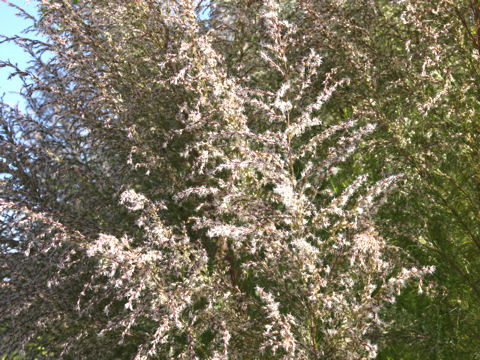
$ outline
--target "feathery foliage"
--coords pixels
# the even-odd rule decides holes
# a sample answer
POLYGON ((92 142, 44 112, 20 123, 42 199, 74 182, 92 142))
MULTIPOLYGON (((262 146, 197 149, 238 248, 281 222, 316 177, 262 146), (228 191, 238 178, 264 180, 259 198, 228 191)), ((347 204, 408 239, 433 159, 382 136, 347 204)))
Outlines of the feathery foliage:
POLYGON ((21 69, 7 62, 24 81, 25 111, 3 104, 0 122, 1 222, 0 354, 29 358, 242 359, 375 359, 382 344, 385 356, 405 350, 404 334, 418 344, 414 351, 472 356, 478 304, 474 255, 478 250, 478 213, 474 199, 478 192, 476 92, 479 43, 471 28, 479 24, 477 9, 447 1, 348 1, 310 0, 229 1, 175 0, 95 1, 41 0, 34 28, 46 41, 10 37, 32 55, 31 68, 21 69), (429 339, 427 332, 410 305, 418 301, 426 310, 437 309, 437 333, 429 339), (456 326, 468 336, 454 335, 440 347, 430 347, 449 328, 452 310, 457 317, 471 320, 456 326), (435 269, 429 263, 439 266, 426 298, 422 280, 435 269), (403 296, 399 290, 414 283, 403 296))

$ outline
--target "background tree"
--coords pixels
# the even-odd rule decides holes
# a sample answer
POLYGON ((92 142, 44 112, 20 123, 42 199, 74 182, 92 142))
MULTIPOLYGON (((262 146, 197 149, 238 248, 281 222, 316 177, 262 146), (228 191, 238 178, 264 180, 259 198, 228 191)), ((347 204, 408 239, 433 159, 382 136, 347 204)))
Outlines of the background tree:
POLYGON ((383 354, 403 357, 473 358, 478 355, 478 322, 477 255, 478 214, 476 200, 478 196, 478 164, 473 160, 478 150, 477 92, 478 44, 475 35, 479 20, 475 17, 477 4, 468 2, 431 1, 369 2, 364 1, 342 2, 305 1, 304 6, 312 20, 304 22, 314 27, 304 33, 312 34, 309 45, 324 50, 341 75, 346 73, 351 79, 350 86, 338 89, 336 99, 330 102, 329 112, 341 119, 342 112, 362 108, 364 117, 377 124, 376 151, 369 151, 362 161, 372 176, 401 172, 405 174, 403 186, 378 220, 384 235, 394 240, 421 262, 436 264, 437 294, 431 302, 412 293, 401 299, 395 319, 399 328, 386 336, 392 347, 383 354), (397 319, 405 319, 403 330, 397 319))

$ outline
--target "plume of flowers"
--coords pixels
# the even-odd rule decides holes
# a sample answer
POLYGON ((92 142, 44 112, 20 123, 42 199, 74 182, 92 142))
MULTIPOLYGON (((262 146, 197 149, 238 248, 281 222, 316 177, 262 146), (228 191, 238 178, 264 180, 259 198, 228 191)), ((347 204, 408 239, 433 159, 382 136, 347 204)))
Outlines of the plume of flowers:
POLYGON ((267 0, 258 13, 264 31, 258 54, 273 81, 264 84, 256 82, 254 76, 233 77, 215 46, 216 34, 197 14, 209 4, 197 0, 95 2, 41 1, 43 14, 38 25, 49 38, 49 43, 37 45, 54 54, 47 64, 37 55, 37 70, 46 73, 30 80, 30 94, 43 90, 42 97, 31 96, 32 117, 14 112, 9 117, 44 133, 31 140, 27 131, 18 145, 13 135, 12 124, 5 116, 2 142, 10 146, 3 156, 10 157, 23 145, 25 158, 43 158, 38 175, 54 174, 55 188, 40 183, 36 193, 25 179, 37 178, 19 167, 5 183, 7 201, 0 203, 4 216, 16 217, 15 231, 23 234, 16 249, 5 247, 4 253, 9 253, 2 282, 2 299, 9 299, 26 273, 39 270, 49 256, 52 260, 40 279, 33 279, 21 302, 1 302, 2 321, 11 329, 17 321, 35 321, 35 325, 9 333, 7 342, 0 342, 0 350, 28 352, 40 348, 52 356, 90 356, 91 349, 104 349, 103 358, 114 358, 119 352, 135 358, 210 359, 312 359, 327 358, 350 359, 375 358, 377 349, 370 339, 372 332, 382 327, 381 310, 384 303, 393 302, 402 286, 431 272, 432 268, 398 268, 394 249, 379 235, 371 217, 378 203, 400 178, 396 175, 373 183, 363 174, 342 189, 329 189, 329 182, 375 128, 354 111, 344 122, 333 124, 321 117, 323 107, 338 88, 349 85, 349 77, 334 81, 330 72, 322 71, 322 57, 313 48, 299 56, 292 56, 302 33, 282 15, 282 1, 267 0), (56 131, 61 135, 63 148, 51 143, 56 131), (311 95, 319 81, 324 90, 311 95), (70 183, 84 193, 71 192, 70 183), (67 298, 60 292, 71 285, 67 298), (42 294, 48 287, 50 299, 42 294), (46 196, 57 188, 57 195, 46 196), (22 258, 16 266, 13 258, 22 258), (20 255, 19 248, 29 248, 20 255))

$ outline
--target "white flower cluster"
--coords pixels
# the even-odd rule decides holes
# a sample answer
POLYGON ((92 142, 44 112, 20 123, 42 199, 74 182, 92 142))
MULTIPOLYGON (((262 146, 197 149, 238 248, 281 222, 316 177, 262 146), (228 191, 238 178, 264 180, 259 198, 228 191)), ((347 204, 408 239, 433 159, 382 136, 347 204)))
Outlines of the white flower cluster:
POLYGON ((132 211, 135 211, 142 210, 148 201, 143 195, 137 193, 133 190, 128 190, 124 192, 123 192, 120 198, 120 202, 126 206, 126 207, 132 211))

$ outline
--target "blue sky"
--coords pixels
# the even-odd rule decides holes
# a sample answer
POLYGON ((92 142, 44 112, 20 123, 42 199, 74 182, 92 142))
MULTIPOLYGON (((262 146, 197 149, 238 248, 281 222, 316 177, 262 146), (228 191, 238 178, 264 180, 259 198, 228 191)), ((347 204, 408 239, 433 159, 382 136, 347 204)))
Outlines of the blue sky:
MULTIPOLYGON (((15 15, 19 10, 12 8, 0 0, 0 34, 10 36, 17 34, 21 35, 22 30, 31 25, 31 22, 15 15)), ((22 105, 21 98, 17 95, 21 86, 19 79, 14 78, 7 80, 10 70, 5 68, 0 68, 0 95, 5 94, 4 100, 13 106, 18 103, 22 105)), ((21 48, 13 44, 0 44, 0 59, 4 60, 8 59, 12 62, 18 64, 21 69, 27 66, 28 56, 21 48)), ((32 15, 36 14, 36 10, 35 1, 15 0, 9 0, 13 3, 23 8, 32 15)), ((34 34, 27 34, 28 37, 32 37, 34 34)))

